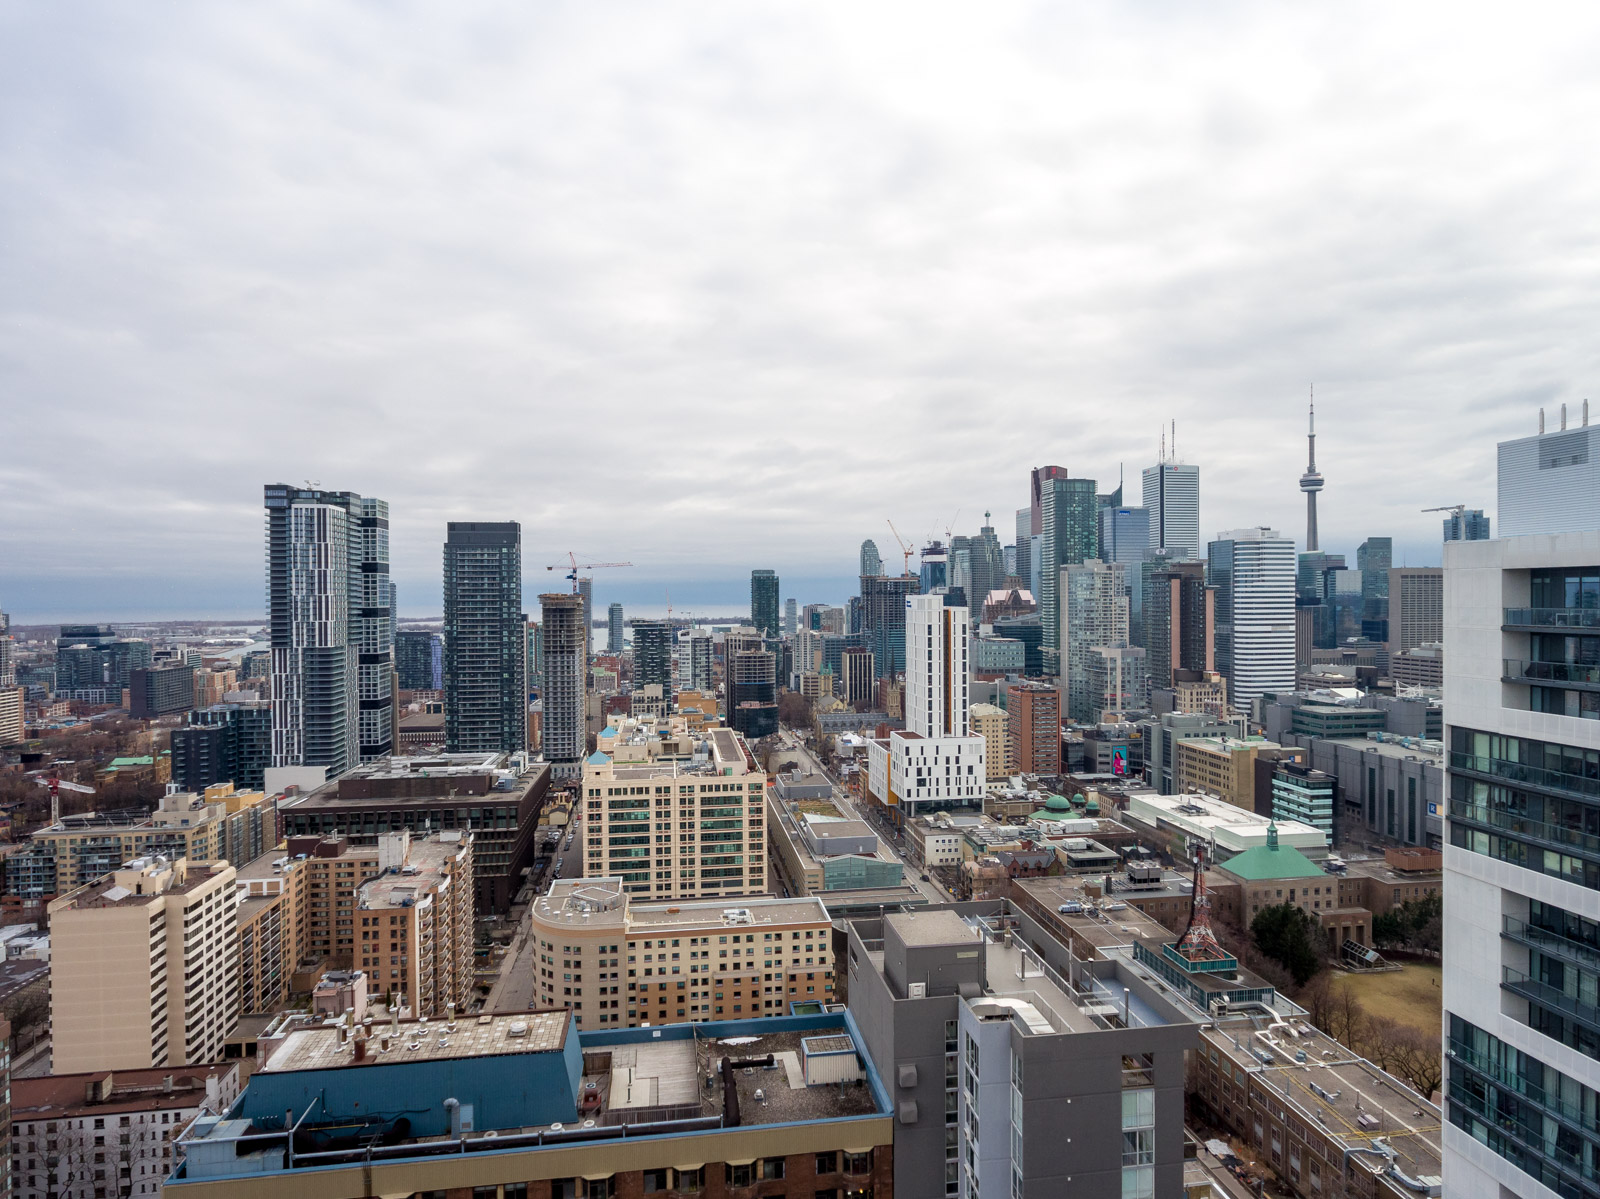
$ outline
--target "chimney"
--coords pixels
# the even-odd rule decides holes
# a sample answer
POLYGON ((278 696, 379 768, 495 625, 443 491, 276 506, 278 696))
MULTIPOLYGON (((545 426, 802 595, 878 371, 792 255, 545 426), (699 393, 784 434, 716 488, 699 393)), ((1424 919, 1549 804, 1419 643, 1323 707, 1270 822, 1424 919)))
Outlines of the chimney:
POLYGON ((1589 423, 1589 402, 1587 398, 1582 402, 1582 426, 1587 427, 1589 423))
POLYGON ((1538 434, 1543 435, 1545 431, 1545 418, 1544 409, 1541 407, 1539 411, 1538 434))
POLYGON ((1560 407, 1560 430, 1565 431, 1567 427, 1567 406, 1564 401, 1560 407))
POLYGON ((364 1029, 358 1031, 354 1040, 353 1061, 357 1063, 365 1062, 367 1054, 367 1037, 364 1029))
POLYGON ((163 1077, 162 1084, 162 1088, 163 1092, 169 1094, 173 1092, 174 1088, 174 1079, 172 1075, 168 1074, 163 1077))

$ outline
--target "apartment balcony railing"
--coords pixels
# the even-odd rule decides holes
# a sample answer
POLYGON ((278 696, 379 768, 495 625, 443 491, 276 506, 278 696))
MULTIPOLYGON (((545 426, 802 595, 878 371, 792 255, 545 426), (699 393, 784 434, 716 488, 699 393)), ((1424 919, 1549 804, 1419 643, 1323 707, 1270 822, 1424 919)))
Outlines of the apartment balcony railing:
POLYGON ((1593 1033, 1600 1034, 1600 1007, 1586 1003, 1547 983, 1541 981, 1511 967, 1502 967, 1503 975, 1502 988, 1550 1010, 1556 1011, 1584 1025, 1593 1033))
POLYGON ((1523 763, 1453 751, 1450 755, 1450 766, 1452 770, 1468 772, 1495 780, 1516 783, 1586 799, 1600 798, 1600 779, 1551 770, 1523 763))
POLYGON ((1510 834, 1520 839, 1567 850, 1577 850, 1589 855, 1600 855, 1600 837, 1563 825, 1552 824, 1507 811, 1463 801, 1450 801, 1449 812, 1452 819, 1480 825, 1510 834))
POLYGON ((1537 685, 1554 684, 1571 687, 1600 689, 1600 665, 1581 664, 1564 662, 1505 659, 1503 663, 1503 679, 1510 682, 1529 683, 1537 685))
POLYGON ((1554 628, 1592 630, 1600 633, 1600 608, 1563 608, 1506 608, 1503 612, 1503 625, 1507 628, 1545 629, 1554 628))
POLYGON ((1532 925, 1515 917, 1504 916, 1502 936, 1551 956, 1556 957, 1592 972, 1600 973, 1600 948, 1547 929, 1532 925))

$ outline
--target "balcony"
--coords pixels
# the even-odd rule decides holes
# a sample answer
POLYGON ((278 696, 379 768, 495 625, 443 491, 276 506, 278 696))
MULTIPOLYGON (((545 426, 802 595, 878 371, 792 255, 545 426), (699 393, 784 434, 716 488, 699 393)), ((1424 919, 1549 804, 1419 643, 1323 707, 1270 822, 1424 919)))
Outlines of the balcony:
POLYGON ((1547 929, 1532 925, 1515 917, 1504 916, 1502 936, 1553 957, 1557 957, 1574 965, 1592 972, 1600 973, 1600 948, 1547 929))
POLYGON ((1478 825, 1510 835, 1520 840, 1567 851, 1576 851, 1592 858, 1600 857, 1600 837, 1565 826, 1552 824, 1509 812, 1461 801, 1449 801, 1449 815, 1452 820, 1478 825))
POLYGON ((1567 629, 1590 630, 1600 633, 1600 608, 1508 608, 1503 610, 1503 628, 1507 630, 1528 630, 1567 629))
POLYGON ((1503 681, 1515 683, 1528 683, 1536 685, 1555 685, 1600 691, 1600 665, 1581 664, 1577 663, 1507 659, 1503 661, 1503 681))
POLYGON ((1477 775, 1493 781, 1503 781, 1520 784, 1542 790, 1584 799, 1600 799, 1600 779, 1550 770, 1518 762, 1452 751, 1450 755, 1450 769, 1477 775))
POLYGON ((1502 967, 1503 975, 1502 988, 1546 1009, 1557 1012, 1583 1025, 1596 1035, 1600 1035, 1600 1008, 1585 1003, 1569 995, 1562 990, 1510 967, 1502 967))

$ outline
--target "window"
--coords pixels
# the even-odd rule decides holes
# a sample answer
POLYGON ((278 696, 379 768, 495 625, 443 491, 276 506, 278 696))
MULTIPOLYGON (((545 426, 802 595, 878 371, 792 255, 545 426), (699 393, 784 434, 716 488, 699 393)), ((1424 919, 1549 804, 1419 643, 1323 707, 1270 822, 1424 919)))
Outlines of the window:
POLYGON ((785 1159, 781 1158, 762 1159, 760 1179, 768 1181, 784 1179, 785 1174, 785 1159))
POLYGON ((838 1153, 834 1151, 816 1153, 815 1172, 819 1175, 830 1174, 838 1171, 838 1153))
POLYGON ((872 1167, 872 1153, 869 1151, 864 1153, 847 1153, 843 1155, 845 1174, 860 1175, 870 1174, 872 1167))
POLYGON ((675 1171, 676 1177, 676 1189, 683 1191, 700 1191, 703 1187, 704 1171, 702 1167, 693 1169, 680 1169, 675 1171))

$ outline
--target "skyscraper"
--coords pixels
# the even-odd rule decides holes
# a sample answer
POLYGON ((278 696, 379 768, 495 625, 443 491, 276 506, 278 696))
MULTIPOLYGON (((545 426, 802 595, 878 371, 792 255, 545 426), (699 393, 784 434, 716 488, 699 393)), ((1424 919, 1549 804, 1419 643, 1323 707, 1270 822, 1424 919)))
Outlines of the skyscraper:
POLYGON ((868 646, 873 652, 878 676, 884 678, 903 673, 906 666, 905 619, 907 597, 919 594, 919 579, 914 574, 899 577, 865 576, 861 579, 863 616, 863 624, 868 646))
POLYGON ((1324 486, 1324 478, 1316 469, 1315 454, 1314 401, 1310 405, 1308 429, 1308 465, 1300 480, 1300 487, 1307 499, 1307 528, 1305 548, 1307 553, 1319 550, 1317 518, 1317 495, 1324 486))
POLYGON ((1392 537, 1370 537, 1357 548, 1357 567, 1361 573, 1362 591, 1361 633, 1364 638, 1375 641, 1388 641, 1388 596, 1390 571, 1392 564, 1392 537))
POLYGON ((582 629, 581 636, 585 675, 587 675, 589 660, 592 654, 592 601, 593 581, 592 577, 580 577, 577 581, 577 593, 582 601, 582 629))
POLYGON ((1272 529, 1260 527, 1222 533, 1208 548, 1207 583, 1215 589, 1215 658, 1217 670, 1228 680, 1230 700, 1242 710, 1263 694, 1293 691, 1295 686, 1295 554, 1293 542, 1272 529))
POLYGON ((388 503, 358 494, 279 485, 266 485, 268 595, 274 766, 324 766, 331 777, 364 760, 393 752, 393 659, 389 586, 388 503))
MULTIPOLYGON (((1441 1136, 1445 1185, 1450 1196, 1592 1195, 1600 1137, 1583 1113, 1594 1110, 1600 1090, 1595 932, 1600 926, 1600 808, 1595 779, 1600 753, 1600 707, 1592 687, 1600 651, 1600 536, 1593 521, 1568 529, 1592 498, 1593 463, 1574 462, 1572 434, 1560 432, 1500 445, 1500 538, 1451 542, 1444 547, 1444 696, 1448 815, 1444 839, 1443 992, 1446 1032, 1446 1117, 1441 1136)), ((1426 797, 1392 791, 1367 797, 1368 823, 1401 840, 1427 829, 1426 797)))
POLYGON ((920 589, 923 594, 931 593, 935 588, 948 586, 948 548, 936 539, 924 546, 921 552, 920 575, 920 589))
MULTIPOLYGON (((1049 473, 1040 480, 1041 550, 1039 603, 1045 651, 1056 651, 1058 672, 1061 629, 1061 608, 1059 591, 1062 568, 1098 558, 1099 502, 1096 483, 1093 479, 1069 478, 1063 467, 1038 468, 1049 473)), ((1051 654, 1046 652, 1046 670, 1050 669, 1051 654)))
POLYGON ((1452 511, 1450 516, 1443 521, 1443 541, 1448 542, 1458 540, 1485 540, 1491 537, 1491 522, 1481 509, 1471 510, 1462 508, 1452 511))
POLYGON ((583 599, 579 594, 553 593, 540 596, 542 615, 543 686, 542 691, 542 744, 544 757, 551 763, 553 778, 562 779, 579 778, 586 741, 586 658, 582 627, 583 599))
POLYGON ((859 575, 871 577, 882 575, 882 563, 879 551, 874 540, 868 538, 862 542, 860 549, 859 575))
POLYGON ((634 667, 633 685, 635 693, 650 685, 659 685, 666 700, 670 705, 673 694, 672 661, 672 629, 665 621, 644 621, 636 619, 633 628, 633 645, 634 667))
POLYGON ((623 607, 620 603, 614 602, 608 606, 608 625, 607 652, 612 655, 619 654, 623 651, 624 643, 624 612, 623 607))
POLYGON ((783 632, 786 637, 792 637, 797 633, 798 615, 797 601, 792 597, 785 600, 784 607, 784 613, 783 632))
POLYGON ((766 638, 774 638, 780 635, 780 579, 771 569, 758 569, 751 572, 751 624, 766 638))
POLYGON ((727 714, 729 726, 751 741, 778 732, 778 715, 776 691, 777 657, 770 649, 740 648, 729 652, 727 667, 727 714))
POLYGON ((444 547, 444 679, 447 752, 513 752, 527 748, 527 698, 525 625, 522 614, 520 524, 511 522, 449 522, 444 547))
POLYGON ((991 514, 986 510, 984 523, 977 537, 967 539, 970 561, 967 589, 968 605, 975 620, 981 616, 984 601, 989 592, 1003 588, 1007 577, 1004 550, 992 525, 991 514))
POLYGON ((398 633, 396 639, 396 671, 399 687, 404 690, 442 690, 442 669, 436 674, 436 664, 442 666, 438 635, 429 631, 407 630, 398 633))
POLYGON ((1388 651, 1391 656, 1421 645, 1441 642, 1443 634, 1443 572, 1441 568, 1391 568, 1389 572, 1389 628, 1388 651))
POLYGON ((1164 689, 1173 686, 1174 670, 1211 671, 1215 669, 1213 652, 1215 591, 1206 586, 1203 562, 1180 562, 1167 559, 1152 563, 1148 573, 1143 606, 1147 673, 1150 687, 1164 689))
POLYGON ((1141 566, 1150 554, 1149 509, 1119 505, 1105 505, 1100 509, 1099 556, 1102 561, 1116 563, 1124 567, 1124 585, 1129 599, 1129 643, 1143 645, 1141 566))
POLYGON ((868 744, 868 793, 897 820, 910 819, 924 806, 953 807, 981 806, 986 784, 985 740, 971 734, 969 694, 969 614, 965 607, 946 605, 944 595, 915 595, 906 600, 905 630, 906 648, 905 728, 868 744))
POLYGON ((907 730, 923 738, 964 737, 970 734, 969 703, 968 627, 964 611, 945 606, 939 596, 916 596, 908 601, 905 723, 907 730))
POLYGON ((1198 560, 1201 554, 1199 524, 1199 466, 1179 462, 1174 458, 1145 469, 1142 474, 1143 505, 1148 514, 1151 551, 1169 550, 1179 560, 1198 560))
POLYGON ((1069 717, 1080 723, 1093 723, 1099 718, 1090 678, 1091 651, 1097 648, 1124 648, 1128 647, 1129 609, 1123 565, 1093 560, 1063 568, 1062 659, 1069 717))
POLYGON ((1025 587, 1030 585, 1032 570, 1030 553, 1033 535, 1031 506, 1017 510, 1015 515, 1016 527, 1013 556, 1014 560, 1013 574, 1020 579, 1025 587))

